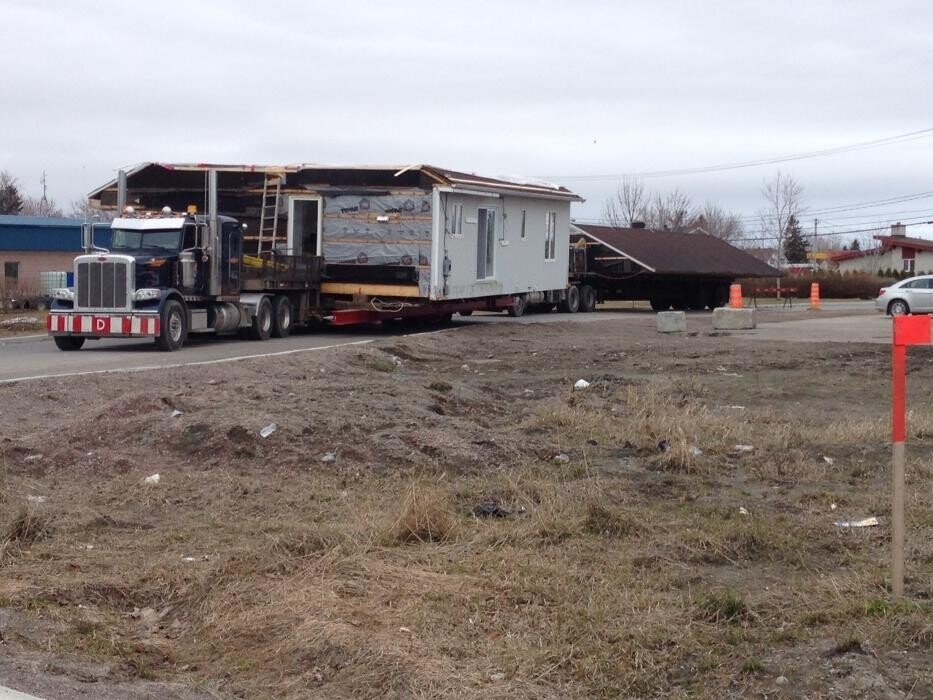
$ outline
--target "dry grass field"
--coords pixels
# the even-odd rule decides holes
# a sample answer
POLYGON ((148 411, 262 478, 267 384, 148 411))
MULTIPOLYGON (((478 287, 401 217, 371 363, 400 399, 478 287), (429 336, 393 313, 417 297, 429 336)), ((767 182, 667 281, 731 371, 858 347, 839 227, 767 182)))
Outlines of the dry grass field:
POLYGON ((933 405, 933 351, 911 350, 907 597, 896 601, 888 592, 889 535, 888 350, 882 345, 766 343, 707 331, 671 338, 601 320, 582 324, 488 325, 287 357, 144 374, 84 377, 0 386, 0 680, 55 697, 95 697, 468 698, 720 697, 923 698, 933 693, 933 405), (833 522, 877 515, 878 527, 843 529, 833 522), (266 439, 258 431, 273 422, 278 429, 266 439), (572 389, 580 377, 592 383, 583 391, 572 389))

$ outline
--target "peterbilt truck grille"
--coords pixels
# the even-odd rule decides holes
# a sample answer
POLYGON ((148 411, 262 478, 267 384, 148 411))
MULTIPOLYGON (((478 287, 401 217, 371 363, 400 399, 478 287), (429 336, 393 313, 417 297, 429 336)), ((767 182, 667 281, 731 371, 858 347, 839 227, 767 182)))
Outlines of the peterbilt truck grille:
POLYGON ((78 261, 75 282, 77 307, 92 309, 128 309, 128 286, 129 264, 124 261, 78 261))

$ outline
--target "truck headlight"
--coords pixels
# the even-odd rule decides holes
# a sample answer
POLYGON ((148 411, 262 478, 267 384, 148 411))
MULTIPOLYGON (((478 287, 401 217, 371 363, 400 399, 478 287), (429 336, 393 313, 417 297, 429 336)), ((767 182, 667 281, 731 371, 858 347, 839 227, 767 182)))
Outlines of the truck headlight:
POLYGON ((134 301, 145 301, 156 300, 161 297, 161 290, 153 288, 142 288, 144 289, 139 289, 134 292, 133 297, 134 301))
POLYGON ((51 296, 55 299, 67 301, 74 301, 74 293, 72 289, 66 288, 57 288, 52 290, 51 296))

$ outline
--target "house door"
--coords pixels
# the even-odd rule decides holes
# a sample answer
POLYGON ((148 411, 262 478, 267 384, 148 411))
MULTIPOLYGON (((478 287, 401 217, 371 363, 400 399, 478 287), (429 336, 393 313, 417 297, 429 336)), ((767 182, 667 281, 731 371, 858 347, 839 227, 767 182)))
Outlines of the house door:
POLYGON ((321 216, 322 200, 318 197, 290 197, 289 202, 288 239, 289 253, 295 255, 319 255, 321 238, 321 216))
POLYGON ((478 213, 477 238, 477 281, 494 277, 494 267, 496 236, 496 209, 490 208, 479 208, 478 213))

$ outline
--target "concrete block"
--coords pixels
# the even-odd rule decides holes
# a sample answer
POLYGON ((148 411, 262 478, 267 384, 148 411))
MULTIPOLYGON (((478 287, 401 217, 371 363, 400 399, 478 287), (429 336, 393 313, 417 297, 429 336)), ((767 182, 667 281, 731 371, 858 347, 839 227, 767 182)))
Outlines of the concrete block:
POLYGON ((756 328, 756 322, 755 309, 751 308, 734 309, 727 307, 720 307, 713 310, 713 328, 716 330, 743 330, 756 328))
POLYGON ((656 314, 657 324, 657 331, 661 333, 674 333, 686 331, 686 314, 682 311, 663 311, 656 314))

